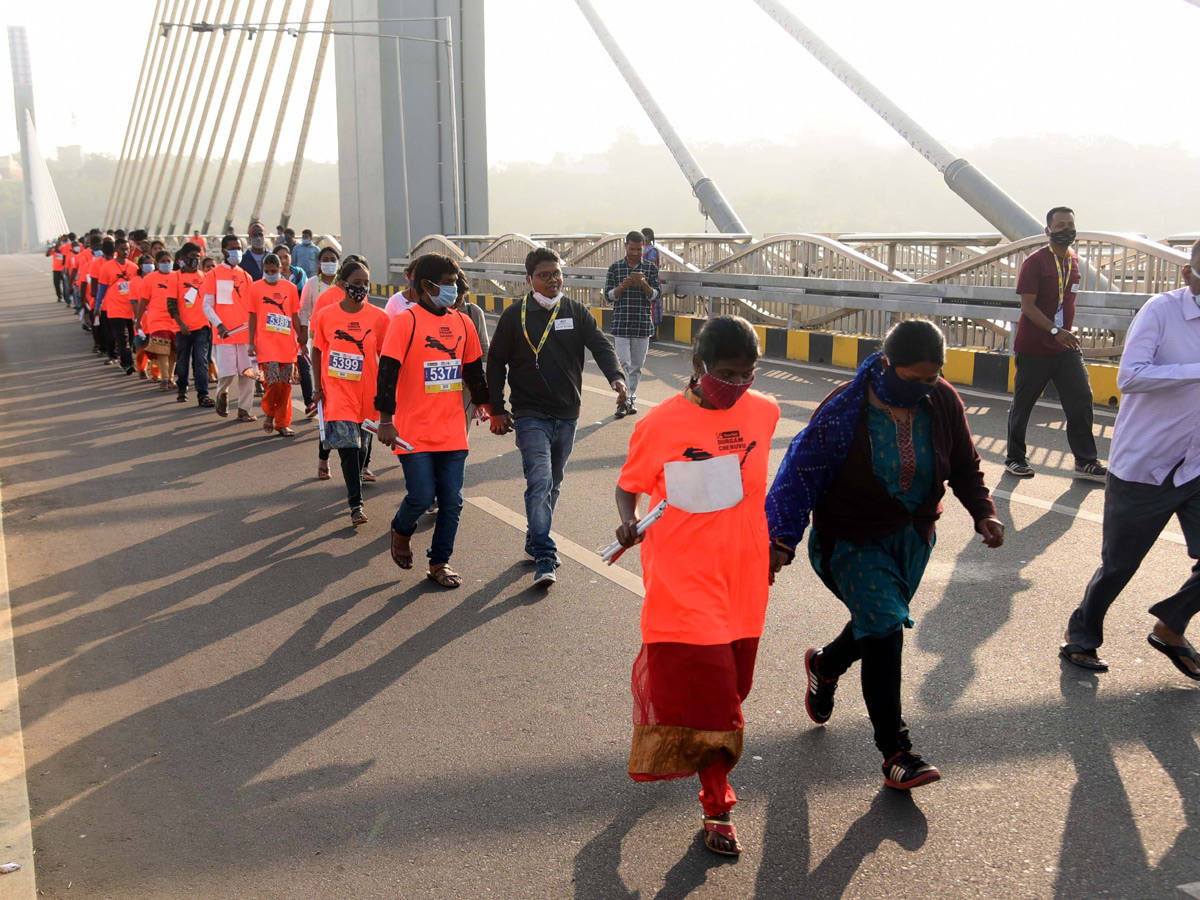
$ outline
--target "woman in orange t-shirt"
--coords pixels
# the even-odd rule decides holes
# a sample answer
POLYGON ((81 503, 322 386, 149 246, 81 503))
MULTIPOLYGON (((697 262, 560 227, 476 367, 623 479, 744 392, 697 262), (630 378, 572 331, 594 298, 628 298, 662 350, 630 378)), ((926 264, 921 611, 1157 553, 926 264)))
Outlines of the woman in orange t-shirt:
POLYGON ((362 473, 368 461, 371 435, 362 429, 363 420, 376 416, 374 401, 378 362, 389 320, 383 310, 368 303, 369 270, 361 262, 347 261, 341 268, 340 277, 347 287, 339 302, 327 305, 314 314, 309 326, 313 347, 314 400, 320 404, 322 428, 322 447, 339 453, 353 525, 367 523, 361 496, 362 473))
POLYGON ((274 431, 284 436, 293 436, 297 433, 292 429, 291 382, 298 351, 298 337, 301 327, 299 315, 299 293, 290 281, 282 277, 282 262, 276 253, 267 253, 263 260, 263 278, 251 285, 248 302, 248 321, 250 336, 249 356, 256 360, 265 373, 265 388, 261 403, 265 416, 263 430, 269 434, 274 431))
MULTIPOLYGON (((706 847, 723 856, 742 852, 729 813, 737 799, 727 779, 742 751, 744 721, 741 706, 749 692, 767 605, 770 562, 765 504, 769 450, 780 412, 773 397, 749 390, 760 351, 756 332, 744 318, 723 315, 707 321, 696 340, 693 377, 686 389, 648 412, 635 428, 616 492, 621 523, 616 536, 624 548, 641 542, 645 597, 641 614, 642 648, 633 666, 634 732, 628 774, 638 782, 700 775, 706 847), (730 505, 710 512, 688 512, 670 505, 656 523, 638 536, 638 502, 647 493, 652 508, 667 498, 666 465, 674 463, 671 475, 711 484, 725 471, 730 505)), ((690 505, 675 495, 677 504, 690 505)))

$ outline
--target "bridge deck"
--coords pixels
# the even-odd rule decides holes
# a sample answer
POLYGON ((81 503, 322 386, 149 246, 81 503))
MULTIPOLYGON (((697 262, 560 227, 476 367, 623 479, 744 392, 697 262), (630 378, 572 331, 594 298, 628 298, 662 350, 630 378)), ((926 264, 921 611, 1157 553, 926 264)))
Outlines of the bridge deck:
MULTIPOLYGON (((78 324, 53 302, 48 267, 34 257, 0 257, 0 459, 13 621, 39 889, 48 897, 578 897, 1180 897, 1177 887, 1200 881, 1200 692, 1146 646, 1149 602, 1177 588, 1190 566, 1176 530, 1161 540, 1110 616, 1107 652, 1114 669, 1097 679, 1056 659, 1064 619, 1098 561, 1102 489, 1070 480, 1061 411, 1039 406, 1029 435, 1040 476, 1019 484, 1001 475, 1006 398, 964 395, 1009 536, 1002 551, 981 548, 960 506, 949 505, 906 644, 904 701, 918 750, 942 767, 944 781, 907 797, 883 789, 855 671, 845 680, 829 727, 814 728, 804 714, 803 649, 830 639, 845 620, 841 608, 803 562, 787 570, 774 590, 747 715, 747 750, 732 779, 742 801, 734 814, 747 852, 733 865, 702 850, 695 781, 637 786, 624 775, 630 730, 629 666, 638 647, 637 598, 628 585, 591 569, 587 552, 563 559, 562 581, 546 596, 532 590, 512 517, 523 509, 520 463, 511 441, 474 429, 456 563, 466 583, 451 593, 395 569, 387 555, 387 521, 403 493, 399 467, 379 459, 380 482, 367 488, 368 527, 350 528, 340 480, 315 482, 315 424, 301 420, 293 442, 214 416, 99 364, 78 324)), ((616 422, 601 376, 589 365, 583 415, 555 530, 590 551, 612 538, 612 489, 633 422, 616 422)), ((786 415, 772 449, 772 464, 839 373, 819 367, 768 363, 757 385, 778 395, 786 415)), ((655 344, 642 396, 658 402, 679 388, 689 367, 682 347, 655 344)), ((1099 413, 1097 430, 1106 453, 1113 417, 1099 413)), ((636 574, 637 553, 620 564, 636 574)))

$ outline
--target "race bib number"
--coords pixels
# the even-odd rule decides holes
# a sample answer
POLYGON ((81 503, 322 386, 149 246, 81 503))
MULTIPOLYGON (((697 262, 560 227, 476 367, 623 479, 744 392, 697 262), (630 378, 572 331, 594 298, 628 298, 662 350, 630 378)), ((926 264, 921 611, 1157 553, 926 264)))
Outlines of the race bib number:
POLYGON ((364 367, 364 355, 331 350, 329 356, 328 373, 329 377, 350 381, 361 381, 364 367))
POLYGON ((184 295, 185 305, 188 309, 194 307, 198 295, 198 291, 196 287, 193 286, 188 288, 184 295))
POLYGON ((437 360, 424 362, 425 388, 425 393, 438 393, 452 391, 462 392, 461 367, 461 360, 437 360))
POLYGON ((123 296, 128 296, 130 292, 130 286, 128 280, 121 280, 117 282, 118 292, 123 296))
POLYGON ((216 280, 216 290, 215 301, 217 305, 233 305, 233 282, 230 280, 216 280))
POLYGON ((291 318, 283 314, 269 312, 266 316, 265 327, 267 331, 280 334, 291 335, 291 318))

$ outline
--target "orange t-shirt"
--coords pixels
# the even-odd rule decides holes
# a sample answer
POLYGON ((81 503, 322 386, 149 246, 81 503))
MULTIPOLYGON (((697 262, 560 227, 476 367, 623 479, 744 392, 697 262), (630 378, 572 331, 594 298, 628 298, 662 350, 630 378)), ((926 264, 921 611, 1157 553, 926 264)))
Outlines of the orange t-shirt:
POLYGON ((206 276, 198 272, 186 273, 181 270, 174 270, 169 276, 167 298, 176 300, 180 320, 191 332, 210 326, 203 310, 203 303, 206 276))
POLYGON ((394 421, 400 437, 414 446, 415 452, 464 450, 468 448, 465 418, 462 414, 462 365, 481 359, 481 350, 477 333, 471 320, 463 313, 453 310, 437 316, 418 304, 392 318, 382 353, 401 362, 401 367, 396 392, 397 408, 394 421))
POLYGON ((377 418, 374 402, 379 357, 389 319, 382 310, 367 303, 360 312, 347 313, 340 304, 328 305, 312 317, 309 328, 314 347, 321 352, 321 386, 324 392, 323 413, 325 421, 351 421, 360 423, 368 418, 377 418))
MULTIPOLYGON (((205 276, 203 291, 204 297, 213 296, 215 300, 214 307, 220 320, 227 330, 232 330, 248 323, 249 294, 252 281, 247 273, 239 267, 232 267, 221 264, 205 276)), ((221 338, 214 328, 213 344, 249 344, 248 329, 226 338, 221 338)))
POLYGON ((634 429, 618 485, 629 493, 650 494, 650 509, 666 498, 664 464, 676 461, 697 461, 735 453, 740 460, 743 499, 732 508, 708 513, 688 513, 670 506, 647 532, 641 547, 645 596, 641 617, 642 641, 714 645, 761 636, 768 598, 769 539, 765 508, 769 454, 780 411, 774 398, 751 389, 729 410, 706 410, 679 394, 647 412, 634 429))
POLYGON ((76 270, 76 284, 81 287, 85 285, 87 280, 87 272, 93 257, 91 250, 85 248, 74 256, 74 267, 76 270))
POLYGON ((54 247, 51 254, 52 258, 52 271, 63 271, 65 264, 66 255, 70 248, 70 243, 64 243, 54 247))
POLYGON ((87 298, 89 308, 94 309, 95 303, 95 292, 99 285, 99 279, 101 268, 108 260, 101 254, 96 254, 89 263, 87 269, 87 279, 89 287, 87 298))
POLYGON ((277 283, 271 286, 264 280, 254 281, 250 287, 248 309, 256 314, 255 345, 259 362, 295 363, 298 352, 298 343, 293 320, 299 309, 299 293, 294 285, 281 277, 277 283))
POLYGON ((178 327, 174 319, 169 315, 167 305, 167 296, 173 273, 165 275, 157 271, 149 275, 143 276, 141 283, 140 300, 145 300, 147 304, 141 320, 142 330, 148 335, 160 332, 177 333, 178 327))
POLYGON ((115 258, 107 261, 99 270, 98 284, 106 287, 103 303, 103 312, 111 319, 133 319, 138 292, 137 280, 140 276, 138 265, 128 260, 122 263, 115 258))
MULTIPOLYGON (((340 302, 345 295, 344 290, 334 285, 330 285, 321 292, 314 304, 313 315, 317 312, 332 304, 340 302)), ((370 305, 369 299, 366 304, 370 305)))

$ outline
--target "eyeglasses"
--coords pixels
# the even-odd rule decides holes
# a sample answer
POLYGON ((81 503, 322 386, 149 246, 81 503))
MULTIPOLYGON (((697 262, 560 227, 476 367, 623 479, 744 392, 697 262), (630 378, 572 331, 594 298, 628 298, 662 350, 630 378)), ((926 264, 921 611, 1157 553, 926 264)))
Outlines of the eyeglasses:
POLYGON ((534 273, 533 277, 545 281, 561 281, 563 278, 561 271, 554 271, 549 273, 534 273))

